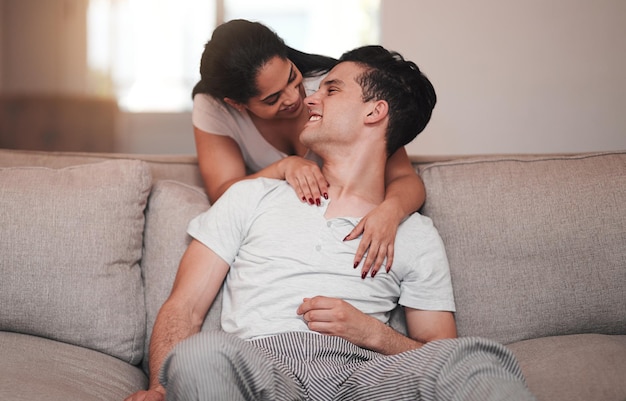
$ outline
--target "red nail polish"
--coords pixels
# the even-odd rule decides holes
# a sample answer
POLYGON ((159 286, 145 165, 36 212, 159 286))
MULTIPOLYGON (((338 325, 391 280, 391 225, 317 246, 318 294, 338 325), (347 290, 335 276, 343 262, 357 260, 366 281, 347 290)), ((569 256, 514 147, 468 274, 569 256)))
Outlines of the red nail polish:
POLYGON ((327 201, 329 198, 328 193, 324 193, 323 196, 327 201))
POLYGON ((315 204, 314 203, 313 199, 312 198, 308 198, 310 199, 308 200, 311 205, 315 204))
POLYGON ((373 276, 374 278, 377 273, 376 269, 375 271, 374 269, 371 274, 372 279, 373 278, 373 276))
POLYGON ((365 279, 367 275, 367 271, 363 271, 365 272, 362 272, 361 278, 364 279, 365 279))
MULTIPOLYGON (((345 237, 344 237, 343 241, 346 241, 348 239, 349 235, 349 234, 345 237)), ((358 265, 358 262, 357 263, 358 265)))
POLYGON ((359 264, 358 260, 357 262, 354 262, 354 264, 353 268, 355 268, 356 269, 359 264))
POLYGON ((315 200, 317 206, 320 206, 321 205, 321 201, 319 198, 315 200))
POLYGON ((306 198, 304 195, 302 198, 303 203, 304 202, 306 202, 306 198))

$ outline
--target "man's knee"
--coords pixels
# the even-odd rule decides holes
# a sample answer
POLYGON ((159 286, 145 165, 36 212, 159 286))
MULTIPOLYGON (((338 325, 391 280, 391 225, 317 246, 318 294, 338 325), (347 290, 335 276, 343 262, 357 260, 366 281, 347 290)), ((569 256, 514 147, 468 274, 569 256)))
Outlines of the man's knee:
POLYGON ((199 333, 177 344, 167 357, 160 372, 160 380, 166 389, 169 399, 203 399, 199 394, 188 394, 192 391, 201 391, 216 376, 215 372, 220 372, 221 382, 224 383, 224 376, 231 370, 232 360, 237 351, 233 344, 233 337, 222 332, 217 331, 199 333))

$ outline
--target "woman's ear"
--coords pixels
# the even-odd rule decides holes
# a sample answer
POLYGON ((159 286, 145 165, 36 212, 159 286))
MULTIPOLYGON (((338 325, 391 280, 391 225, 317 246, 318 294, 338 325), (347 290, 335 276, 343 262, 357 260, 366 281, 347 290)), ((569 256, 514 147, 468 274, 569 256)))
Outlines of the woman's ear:
POLYGON ((379 122, 388 116, 388 103, 384 100, 380 100, 373 102, 373 106, 369 113, 366 117, 365 122, 369 124, 377 123, 379 122))
POLYGON ((227 97, 226 97, 222 99, 224 102, 238 110, 239 112, 243 112, 243 111, 245 108, 246 107, 242 104, 234 100, 227 97))

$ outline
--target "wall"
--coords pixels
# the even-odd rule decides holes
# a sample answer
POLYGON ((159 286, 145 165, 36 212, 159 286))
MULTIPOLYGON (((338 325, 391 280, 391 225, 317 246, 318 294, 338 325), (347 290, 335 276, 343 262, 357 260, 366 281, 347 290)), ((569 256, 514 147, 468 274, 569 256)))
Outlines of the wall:
POLYGON ((419 0, 383 1, 382 23, 383 45, 396 50, 415 61, 430 78, 438 93, 438 102, 430 126, 407 147, 410 154, 461 154, 537 152, 566 152, 626 149, 626 29, 626 2, 619 0, 550 0, 499 1, 495 0, 419 0))
POLYGON ((3 72, 3 92, 13 94, 84 94, 86 90, 86 16, 87 0, 1 0, 3 9, 1 23, 4 32, 2 50, 3 72))
MULTIPOLYGON (((465 154, 539 152, 544 153, 626 149, 626 42, 626 2, 622 0, 520 0, 516 1, 484 0, 383 0, 381 6, 382 44, 416 61, 434 83, 439 99, 431 124, 408 148, 410 154, 465 154)), ((85 88, 84 14, 88 0, 0 0, 0 93, 47 93, 80 94, 85 88)), ((131 114, 123 113, 118 122, 118 151, 144 153, 195 153, 189 113, 171 114, 131 114)))
POLYGON ((0 95, 3 91, 3 85, 4 79, 3 66, 4 50, 3 52, 5 23, 4 22, 4 1, 0 0, 0 95))

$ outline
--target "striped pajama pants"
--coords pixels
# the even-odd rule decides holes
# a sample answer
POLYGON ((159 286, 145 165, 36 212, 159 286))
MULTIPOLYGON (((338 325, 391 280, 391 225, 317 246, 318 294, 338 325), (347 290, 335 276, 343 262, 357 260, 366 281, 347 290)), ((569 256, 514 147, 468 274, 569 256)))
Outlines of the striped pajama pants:
POLYGON ((511 352, 503 346, 490 340, 469 337, 431 342, 419 349, 389 356, 382 355, 356 346, 340 338, 304 332, 293 332, 247 341, 220 331, 209 331, 199 333, 178 344, 167 357, 160 374, 160 380, 167 390, 167 401, 188 400, 321 400, 394 400, 535 400, 527 388, 517 362, 511 352))

